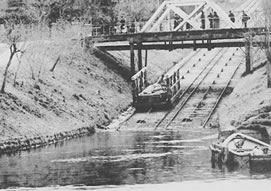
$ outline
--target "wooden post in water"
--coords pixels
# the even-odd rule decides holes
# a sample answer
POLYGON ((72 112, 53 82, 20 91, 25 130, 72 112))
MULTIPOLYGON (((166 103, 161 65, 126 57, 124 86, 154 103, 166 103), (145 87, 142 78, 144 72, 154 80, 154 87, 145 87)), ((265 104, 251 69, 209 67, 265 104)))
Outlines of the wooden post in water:
POLYGON ((138 51, 138 70, 139 72, 142 68, 142 44, 140 41, 137 45, 138 51))

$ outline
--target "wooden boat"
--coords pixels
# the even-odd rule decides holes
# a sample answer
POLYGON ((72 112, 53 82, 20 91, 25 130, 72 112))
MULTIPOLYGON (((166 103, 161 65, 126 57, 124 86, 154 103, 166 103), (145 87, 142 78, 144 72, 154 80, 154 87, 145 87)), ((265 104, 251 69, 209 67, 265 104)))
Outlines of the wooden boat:
POLYGON ((269 152, 271 155, 271 146, 268 144, 262 141, 241 133, 234 133, 230 135, 225 139, 220 139, 216 142, 210 145, 210 149, 212 152, 212 162, 216 161, 223 164, 228 163, 233 163, 237 162, 241 164, 242 164, 243 161, 245 163, 251 160, 252 161, 257 160, 261 158, 264 159, 264 158, 268 159, 269 157, 269 152))
POLYGON ((139 93, 135 103, 134 106, 138 109, 150 108, 155 107, 167 108, 171 106, 171 101, 170 99, 172 95, 171 94, 170 90, 167 86, 163 84, 156 83, 149 86, 144 90, 140 93, 139 93))
POLYGON ((236 132, 239 132, 243 134, 248 135, 254 138, 262 141, 268 144, 270 144, 269 136, 268 132, 266 128, 258 124, 249 124, 251 125, 247 126, 244 125, 237 128, 236 132))
POLYGON ((251 154, 249 157, 249 163, 251 172, 259 172, 261 173, 266 172, 270 172, 271 170, 271 153, 269 153, 269 150, 267 150, 268 152, 263 151, 262 155, 261 153, 255 154, 251 154))

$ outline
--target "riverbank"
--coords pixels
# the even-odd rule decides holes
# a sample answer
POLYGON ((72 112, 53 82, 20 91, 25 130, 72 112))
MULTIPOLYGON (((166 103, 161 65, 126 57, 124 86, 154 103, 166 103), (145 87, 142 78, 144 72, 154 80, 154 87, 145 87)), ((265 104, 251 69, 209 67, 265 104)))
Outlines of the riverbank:
MULTIPOLYGON (((85 50, 77 40, 55 39, 53 40, 42 40, 29 42, 23 45, 20 44, 19 48, 23 46, 25 53, 15 57, 9 70, 7 85, 5 94, 0 94, 0 153, 18 150, 26 150, 50 144, 95 132, 96 128, 104 128, 131 105, 132 99, 129 81, 130 76, 129 61, 122 58, 126 53, 117 53, 116 55, 102 56, 93 50, 85 50)), ((155 51, 149 53, 150 59, 149 61, 150 71, 161 71, 166 70, 183 58, 181 49, 177 51, 155 51), (150 60, 153 57, 164 57, 165 54, 169 58, 170 64, 163 59, 162 62, 150 60)), ((9 55, 9 50, 6 45, 3 45, 0 54, 1 59, 0 64, 0 73, 3 74, 9 55)), ((150 78, 155 80, 159 77, 160 72, 151 72, 150 78)), ((3 75, 0 75, 0 82, 3 82, 3 75)))
POLYGON ((266 62, 262 61, 265 57, 265 55, 261 55, 254 63, 253 69, 253 73, 242 77, 240 81, 236 85, 232 93, 223 100, 218 110, 219 117, 221 129, 225 129, 234 127, 237 128, 241 126, 246 127, 250 126, 257 127, 265 127, 271 136, 271 89, 267 89, 267 83, 266 62))

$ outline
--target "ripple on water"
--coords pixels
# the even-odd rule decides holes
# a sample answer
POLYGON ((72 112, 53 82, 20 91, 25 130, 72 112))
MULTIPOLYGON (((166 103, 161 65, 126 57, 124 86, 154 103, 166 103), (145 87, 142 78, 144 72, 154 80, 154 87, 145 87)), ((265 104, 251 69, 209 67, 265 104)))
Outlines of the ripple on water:
POLYGON ((161 144, 166 143, 170 144, 185 143, 199 143, 203 142, 199 139, 191 139, 187 140, 168 140, 154 141, 150 141, 145 143, 157 144, 161 144))
POLYGON ((51 163, 74 163, 87 162, 91 162, 96 161, 103 162, 107 161, 114 162, 128 161, 133 160, 151 158, 156 158, 165 156, 173 154, 171 153, 173 152, 170 152, 166 153, 154 153, 138 154, 134 154, 110 156, 94 156, 88 157, 74 158, 64 159, 52 160, 51 163))

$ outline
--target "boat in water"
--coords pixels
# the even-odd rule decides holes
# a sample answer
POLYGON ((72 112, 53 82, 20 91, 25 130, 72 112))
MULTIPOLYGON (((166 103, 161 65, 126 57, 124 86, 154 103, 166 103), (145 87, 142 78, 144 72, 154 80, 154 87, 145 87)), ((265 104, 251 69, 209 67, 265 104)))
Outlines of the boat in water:
POLYGON ((212 163, 217 162, 221 164, 233 164, 237 163, 240 165, 244 165, 248 164, 252 165, 260 161, 271 162, 271 146, 264 142, 251 136, 239 132, 230 134, 226 139, 222 136, 219 140, 209 146, 212 153, 212 163))

